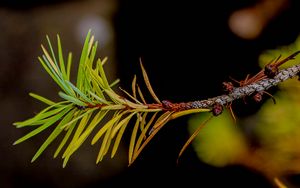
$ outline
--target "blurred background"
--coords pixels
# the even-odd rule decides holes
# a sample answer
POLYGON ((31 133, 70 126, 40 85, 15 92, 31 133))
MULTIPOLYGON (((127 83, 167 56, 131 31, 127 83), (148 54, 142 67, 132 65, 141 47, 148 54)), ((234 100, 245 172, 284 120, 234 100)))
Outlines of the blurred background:
MULTIPOLYGON (((277 176, 290 187, 300 187, 298 174, 300 168, 282 170, 273 166, 281 159, 279 154, 274 162, 270 152, 264 156, 265 149, 258 155, 235 154, 236 159, 229 162, 217 163, 198 153, 197 146, 189 147, 176 164, 177 156, 182 146, 189 137, 188 125, 194 120, 187 116, 170 122, 162 129, 145 149, 132 166, 127 167, 127 148, 129 140, 125 141, 114 159, 108 158, 98 165, 95 164, 98 148, 92 147, 87 143, 74 155, 64 170, 61 160, 52 158, 55 146, 49 147, 36 162, 30 163, 31 158, 50 132, 46 132, 16 146, 11 144, 29 130, 14 128, 13 122, 24 120, 41 110, 44 106, 30 97, 28 92, 34 92, 54 100, 58 100, 58 88, 42 68, 36 58, 42 54, 40 44, 46 44, 46 34, 54 41, 57 33, 61 36, 64 53, 72 51, 74 65, 78 60, 85 36, 90 28, 99 42, 98 57, 108 57, 109 61, 106 67, 110 79, 121 78, 121 88, 129 90, 133 76, 140 73, 139 58, 143 61, 151 82, 159 98, 177 102, 198 100, 223 94, 222 83, 232 77, 241 81, 248 73, 253 74, 260 70, 259 57, 266 51, 295 43, 300 31, 299 16, 300 2, 296 0, 222 0, 202 1, 114 0, 67 0, 41 1, 1 0, 0 5, 0 64, 0 122, 1 126, 0 137, 0 187, 85 187, 116 186, 120 184, 124 186, 138 186, 177 185, 211 187, 274 187, 274 182, 270 181, 270 177, 277 176), (271 163, 260 168, 267 161, 271 163)), ((239 139, 225 140, 212 132, 209 138, 215 138, 221 143, 234 143, 227 148, 258 148, 266 141, 262 135, 277 127, 268 126, 264 129, 254 130, 250 125, 271 125, 275 122, 263 122, 254 115, 261 111, 262 104, 250 102, 245 105, 242 101, 232 105, 239 122, 239 139)), ((286 160, 279 165, 299 165, 298 154, 289 157, 297 160, 286 160)), ((298 117, 297 112, 290 112, 291 116, 280 125, 289 121, 299 123, 292 118, 298 117)), ((285 114, 271 114, 273 105, 266 110, 273 119, 285 114)), ((269 136, 267 141, 277 143, 282 137, 269 136)), ((298 133, 292 136, 286 133, 285 138, 290 138, 290 142, 296 141, 298 133)), ((293 149, 294 154, 300 151, 300 145, 294 142, 293 149)), ((218 148, 216 144, 203 147, 205 151, 218 148)), ((229 150, 221 150, 218 157, 228 156, 229 150)), ((226 139, 236 138, 231 132, 226 139)), ((280 145, 276 148, 290 148, 285 145, 280 145)), ((224 119, 220 124, 227 126, 224 119)), ((279 102, 276 108, 282 109, 279 102)), ((289 130, 294 132, 300 128, 289 130)), ((276 90, 269 92, 275 94, 276 90)))

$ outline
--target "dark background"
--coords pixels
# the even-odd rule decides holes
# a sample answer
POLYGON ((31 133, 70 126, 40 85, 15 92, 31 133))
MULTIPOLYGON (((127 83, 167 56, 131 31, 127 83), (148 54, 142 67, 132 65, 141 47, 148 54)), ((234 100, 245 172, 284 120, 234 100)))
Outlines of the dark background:
MULTIPOLYGON (((274 186, 261 174, 245 167, 236 165, 222 168, 216 168, 201 162, 190 146, 176 165, 177 154, 188 137, 186 126, 187 118, 181 118, 173 122, 168 123, 146 148, 132 166, 127 167, 124 157, 129 140, 125 140, 124 151, 119 153, 116 159, 105 160, 104 164, 94 165, 95 153, 88 145, 72 158, 66 169, 62 169, 60 160, 53 160, 51 154, 55 147, 41 157, 42 158, 31 165, 30 160, 47 134, 17 146, 12 146, 12 142, 27 131, 15 129, 11 123, 31 116, 33 111, 37 111, 42 108, 26 95, 33 90, 38 93, 55 98, 57 91, 53 83, 36 63, 32 63, 41 52, 38 48, 40 43, 45 41, 44 36, 59 33, 66 44, 66 49, 79 53, 82 41, 74 41, 77 36, 73 29, 77 19, 81 19, 84 13, 69 10, 67 7, 80 9, 82 1, 63 0, 49 1, 7 1, 0 1, 1 9, 0 26, 2 34, 0 38, 1 48, 1 96, 2 100, 1 121, 2 129, 1 133, 0 180, 0 187, 77 187, 148 186, 171 186, 182 185, 188 187, 270 187, 274 186)), ((251 40, 242 39, 233 34, 228 27, 228 18, 233 11, 256 3, 250 0, 207 1, 135 0, 122 0, 120 1, 85 1, 92 2, 89 8, 84 9, 88 15, 93 14, 107 18, 113 29, 113 38, 100 53, 112 59, 115 76, 121 79, 121 87, 128 90, 134 74, 140 75, 139 58, 141 58, 150 78, 153 87, 160 98, 176 102, 197 100, 222 94, 221 82, 231 77, 243 80, 246 74, 259 71, 258 56, 265 50, 292 43, 298 35, 300 30, 299 15, 300 3, 296 0, 279 16, 271 22, 258 38, 251 40), (97 12, 101 10, 108 13, 97 12)), ((237 104, 237 116, 242 117, 247 116, 256 111, 259 105, 249 105, 237 104)), ((297 187, 297 176, 290 179, 297 187)))

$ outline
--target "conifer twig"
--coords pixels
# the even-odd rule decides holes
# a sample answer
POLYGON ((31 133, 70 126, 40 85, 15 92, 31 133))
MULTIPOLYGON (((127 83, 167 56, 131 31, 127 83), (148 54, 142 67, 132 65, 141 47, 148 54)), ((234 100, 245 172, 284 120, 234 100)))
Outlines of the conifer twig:
POLYGON ((173 109, 182 110, 202 108, 208 108, 213 109, 216 104, 219 104, 223 106, 230 103, 234 101, 251 95, 255 93, 259 93, 265 91, 274 86, 276 86, 280 83, 290 78, 292 78, 299 75, 300 69, 300 64, 287 68, 279 71, 277 75, 273 78, 265 78, 256 82, 241 87, 237 87, 232 90, 229 94, 226 94, 219 96, 207 99, 184 103, 174 103, 170 104, 170 102, 164 101, 161 102, 165 103, 166 109, 168 109, 175 110, 173 109))
MULTIPOLYGON (((229 105, 236 100, 249 96, 258 94, 257 99, 271 87, 275 86, 288 79, 299 75, 300 69, 300 65, 291 66, 290 68, 279 70, 279 66, 285 62, 294 58, 299 52, 293 54, 280 62, 278 57, 275 63, 269 64, 262 70, 250 79, 248 75, 245 81, 241 82, 238 87, 234 87, 233 84, 224 84, 228 87, 226 94, 208 99, 189 102, 173 103, 167 100, 160 100, 155 93, 145 69, 141 61, 140 63, 145 85, 147 86, 148 92, 152 97, 153 103, 146 102, 144 95, 137 83, 136 75, 131 83, 132 93, 121 89, 126 97, 120 95, 116 92, 114 87, 118 80, 110 82, 107 78, 104 68, 107 58, 94 60, 98 43, 94 41, 94 37, 89 30, 85 41, 79 61, 76 83, 72 83, 70 76, 72 61, 72 54, 70 53, 65 61, 59 36, 57 36, 57 49, 56 53, 47 35, 49 51, 42 44, 43 55, 38 58, 43 67, 61 89, 58 94, 62 101, 56 102, 36 94, 30 93, 32 97, 46 104, 48 106, 33 117, 23 121, 13 123, 17 128, 26 127, 30 127, 34 129, 13 143, 18 144, 27 140, 52 126, 53 131, 41 146, 33 157, 32 162, 36 160, 44 151, 59 135, 65 134, 54 154, 55 158, 62 152, 61 156, 63 160, 63 167, 65 167, 70 158, 80 147, 93 132, 91 145, 101 142, 97 158, 96 163, 100 162, 111 151, 111 157, 114 157, 119 146, 125 130, 131 127, 131 136, 128 154, 128 164, 132 164, 144 148, 166 123, 179 117, 195 113, 210 112, 215 116, 222 114, 223 106, 229 105), (107 115, 111 114, 110 119, 106 120, 107 115)), ((192 141, 201 129, 199 128, 186 143, 181 150, 179 156, 192 141)), ((200 126, 202 127, 207 123, 206 122, 200 126)))

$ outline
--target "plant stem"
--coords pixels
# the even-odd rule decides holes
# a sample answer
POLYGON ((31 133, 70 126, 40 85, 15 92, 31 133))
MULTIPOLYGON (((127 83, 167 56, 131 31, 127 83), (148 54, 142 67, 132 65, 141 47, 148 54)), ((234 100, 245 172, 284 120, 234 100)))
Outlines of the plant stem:
POLYGON ((284 81, 290 78, 292 78, 298 75, 299 77, 300 68, 300 64, 299 64, 288 68, 280 70, 277 75, 276 75, 272 78, 265 78, 256 82, 240 87, 235 87, 230 93, 211 98, 204 100, 199 100, 191 102, 181 103, 172 103, 168 101, 162 101, 165 110, 182 111, 182 110, 208 108, 213 109, 216 104, 222 105, 223 106, 231 103, 236 100, 256 93, 260 93, 265 91, 269 89, 271 87, 275 86, 284 81))

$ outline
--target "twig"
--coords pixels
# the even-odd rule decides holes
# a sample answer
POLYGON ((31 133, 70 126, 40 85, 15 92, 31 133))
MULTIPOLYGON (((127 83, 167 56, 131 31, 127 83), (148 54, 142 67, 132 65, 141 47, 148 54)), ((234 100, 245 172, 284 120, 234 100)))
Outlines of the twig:
POLYGON ((191 102, 181 103, 172 103, 168 101, 161 101, 164 105, 165 109, 177 109, 177 111, 180 111, 189 109, 208 108, 213 109, 217 104, 223 106, 243 97, 250 96, 256 93, 260 93, 267 90, 272 87, 277 85, 282 82, 290 78, 292 78, 298 75, 300 71, 300 64, 299 64, 288 68, 280 70, 274 78, 265 78, 254 83, 241 87, 234 87, 230 93, 211 98, 204 100, 200 100, 191 102))

